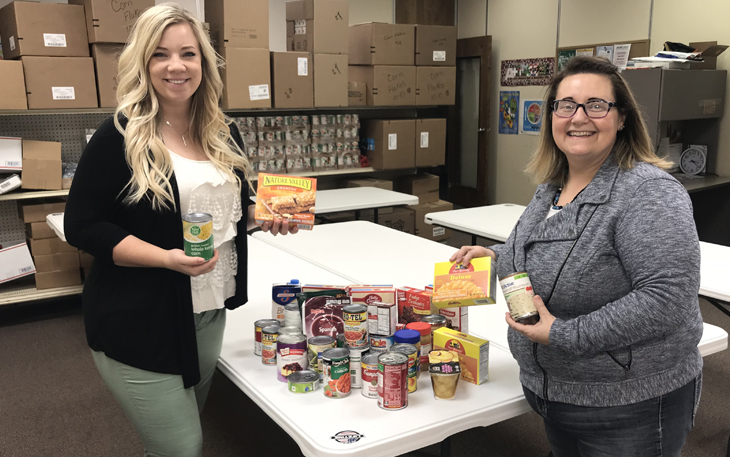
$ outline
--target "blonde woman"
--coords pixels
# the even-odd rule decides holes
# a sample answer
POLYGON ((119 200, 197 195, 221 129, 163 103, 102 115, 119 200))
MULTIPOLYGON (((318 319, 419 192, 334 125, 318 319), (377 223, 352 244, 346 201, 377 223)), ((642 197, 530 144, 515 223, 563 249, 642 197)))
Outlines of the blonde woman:
MULTIPOLYGON (((177 4, 167 3, 148 9, 138 19, 119 61, 118 107, 114 116, 101 125, 82 155, 66 207, 65 232, 69 243, 92 254, 95 259, 82 296, 87 339, 99 372, 137 430, 149 456, 200 456, 203 448, 199 414, 204 405, 221 348, 226 309, 235 309, 247 302, 247 230, 253 227, 253 207, 249 195, 250 166, 242 152, 243 143, 236 127, 227 125, 217 104, 223 88, 218 69, 222 62, 211 46, 200 22, 177 4), (181 215, 194 212, 212 213, 215 255, 210 261, 184 255, 181 215)), ((296 233, 280 221, 262 228, 275 234, 296 233)))

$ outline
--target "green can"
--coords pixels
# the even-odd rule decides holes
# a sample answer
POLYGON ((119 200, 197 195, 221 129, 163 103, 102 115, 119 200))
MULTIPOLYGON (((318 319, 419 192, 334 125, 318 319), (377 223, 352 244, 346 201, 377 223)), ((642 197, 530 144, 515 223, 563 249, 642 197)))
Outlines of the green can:
POLYGON ((213 220, 212 215, 205 213, 191 213, 182 216, 183 224, 184 246, 185 255, 193 257, 200 257, 206 260, 210 260, 214 255, 213 226, 213 220))
POLYGON ((351 387, 350 360, 350 354, 348 349, 344 348, 333 348, 325 350, 322 354, 323 377, 324 395, 330 398, 343 398, 350 395, 351 387))

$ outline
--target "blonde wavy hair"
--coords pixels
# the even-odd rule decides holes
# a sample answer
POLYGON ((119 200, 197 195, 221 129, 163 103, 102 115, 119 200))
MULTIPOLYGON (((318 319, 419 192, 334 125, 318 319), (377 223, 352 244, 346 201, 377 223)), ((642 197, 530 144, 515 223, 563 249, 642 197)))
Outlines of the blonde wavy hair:
POLYGON ((192 97, 190 124, 190 134, 214 165, 237 183, 240 189, 243 184, 236 171, 242 172, 250 188, 251 166, 241 149, 232 138, 226 119, 218 104, 224 87, 218 69, 224 65, 223 59, 215 52, 200 21, 176 3, 164 3, 147 9, 137 20, 130 34, 129 40, 119 59, 117 99, 118 103, 114 118, 115 127, 124 135, 126 160, 132 171, 132 176, 126 188, 127 192, 124 203, 134 204, 148 197, 154 210, 175 208, 174 196, 170 180, 173 172, 172 161, 162 140, 159 128, 161 121, 160 105, 149 75, 148 65, 161 39, 163 32, 171 25, 183 23, 189 24, 199 44, 202 63, 202 79, 199 87, 192 97), (124 128, 119 121, 123 115, 128 121, 124 128))
POLYGON ((617 132, 613 153, 620 168, 631 169, 637 162, 646 162, 663 169, 671 168, 672 164, 656 155, 639 107, 629 87, 620 74, 618 68, 604 58, 594 57, 574 57, 568 63, 563 71, 553 78, 549 85, 543 103, 544 110, 543 123, 540 133, 538 146, 525 170, 537 184, 547 183, 562 185, 568 169, 567 159, 555 142, 552 132, 552 112, 559 85, 566 77, 581 74, 594 74, 607 77, 611 83, 614 95, 614 109, 625 116, 624 129, 617 132))

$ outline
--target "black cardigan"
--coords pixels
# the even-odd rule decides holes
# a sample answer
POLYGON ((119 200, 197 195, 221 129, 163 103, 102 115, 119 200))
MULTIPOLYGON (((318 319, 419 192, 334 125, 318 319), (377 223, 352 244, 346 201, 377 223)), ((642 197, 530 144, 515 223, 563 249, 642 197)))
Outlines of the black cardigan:
MULTIPOLYGON (((164 249, 183 248, 183 241, 179 194, 174 174, 171 182, 177 209, 154 211, 148 198, 130 206, 122 203, 131 174, 125 156, 124 139, 114 125, 113 118, 108 118, 100 127, 91 139, 80 159, 66 205, 64 229, 68 243, 95 256, 92 268, 84 286, 82 298, 87 341, 92 350, 104 352, 108 357, 128 365, 153 372, 182 375, 186 389, 200 381, 190 277, 168 269, 115 266, 112 256, 113 248, 127 236, 131 235, 164 249)), ((243 215, 237 226, 236 244, 238 259, 235 295, 225 301, 226 308, 233 309, 247 303, 247 217, 250 200, 245 179, 240 175, 243 183, 241 195, 243 215)), ((238 146, 244 145, 235 125, 230 125, 231 133, 238 146)))

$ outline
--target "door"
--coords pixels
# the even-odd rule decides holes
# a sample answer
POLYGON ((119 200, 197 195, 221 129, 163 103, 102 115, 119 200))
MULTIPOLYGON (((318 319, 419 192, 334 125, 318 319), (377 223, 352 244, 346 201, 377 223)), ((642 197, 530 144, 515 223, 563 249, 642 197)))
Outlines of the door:
POLYGON ((449 109, 447 158, 449 188, 448 189, 448 200, 456 205, 467 207, 482 206, 487 204, 487 178, 489 130, 489 81, 491 69, 491 36, 457 39, 457 73, 456 104, 449 109))

